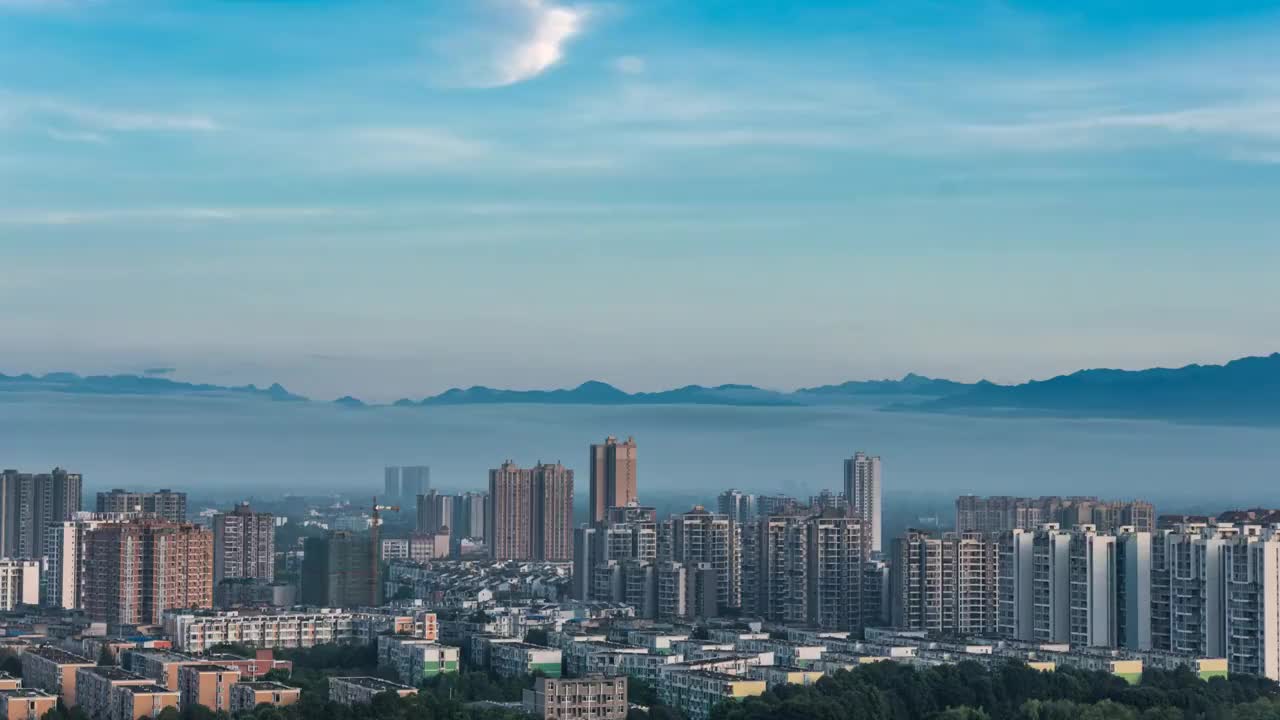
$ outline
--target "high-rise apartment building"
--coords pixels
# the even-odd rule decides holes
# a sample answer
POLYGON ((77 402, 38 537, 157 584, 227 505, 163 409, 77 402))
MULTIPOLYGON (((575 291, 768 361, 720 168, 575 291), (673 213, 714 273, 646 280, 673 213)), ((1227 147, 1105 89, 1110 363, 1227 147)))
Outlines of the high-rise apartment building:
POLYGON ((380 605, 382 592, 377 581, 375 543, 372 534, 357 534, 345 531, 333 531, 322 537, 309 538, 305 541, 300 593, 302 604, 317 607, 353 608, 380 605))
POLYGON ((716 584, 715 595, 718 606, 722 608, 741 608, 741 590, 740 582, 741 564, 737 540, 737 531, 732 521, 725 515, 710 512, 701 506, 696 506, 688 512, 672 516, 670 522, 664 524, 665 531, 670 534, 669 546, 672 560, 682 564, 690 573, 701 563, 705 563, 713 570, 716 584))
POLYGON ((67 519, 80 510, 83 483, 81 474, 68 472, 56 467, 52 472, 39 474, 21 473, 16 470, 0 470, 0 557, 39 559, 45 554, 45 544, 50 527, 67 519))
POLYGON ((455 497, 453 512, 453 521, 451 525, 452 535, 457 538, 485 539, 487 535, 486 531, 488 495, 482 492, 466 492, 455 497))
POLYGON ((41 603, 48 607, 71 609, 83 608, 84 535, 88 532, 104 525, 123 522, 136 518, 135 514, 121 514, 77 512, 68 520, 52 525, 48 530, 41 579, 41 603))
POLYGON ((419 495, 425 494, 430 488, 430 466, 402 466, 400 470, 400 487, 398 496, 404 504, 411 502, 419 495))
POLYGON ((383 497, 386 502, 395 502, 401 498, 401 468, 398 466, 386 466, 384 469, 384 488, 383 497))
POLYGON ((754 521, 757 515, 756 496, 731 488, 720 493, 718 497, 718 510, 720 514, 728 516, 735 524, 742 525, 754 521))
POLYGON ((743 583, 743 607, 752 607, 752 613, 772 622, 804 623, 808 616, 808 559, 809 553, 807 519, 796 515, 763 518, 747 527, 742 534, 744 538, 751 537, 752 541, 743 543, 753 551, 750 557, 743 551, 744 577, 749 567, 753 578, 752 584, 743 583))
POLYGON ((508 459, 501 467, 490 471, 487 530, 491 558, 498 560, 533 560, 560 562, 573 560, 573 472, 560 464, 539 464, 530 469, 521 469, 508 459))
POLYGON ((862 452, 857 452, 852 458, 844 460, 844 491, 849 514, 859 519, 864 532, 868 534, 867 550, 869 554, 879 554, 882 549, 882 474, 881 459, 877 456, 869 456, 862 452))
MULTIPOLYGON (((808 623, 816 627, 859 632, 867 622, 868 608, 862 600, 865 588, 864 563, 870 553, 867 546, 869 536, 858 517, 829 515, 812 517, 807 523, 808 568, 807 579, 808 623)), ((878 614, 879 603, 874 604, 878 614)))
POLYGON ((274 580, 274 516, 269 513, 254 512, 248 503, 238 504, 230 513, 215 514, 213 523, 214 541, 214 582, 219 583, 225 580, 256 579, 270 582, 274 580))
POLYGON ((590 445, 590 485, 589 500, 592 523, 603 522, 608 508, 638 503, 637 464, 637 447, 634 438, 629 438, 623 443, 611 435, 603 443, 590 445))
POLYGON ((533 492, 533 559, 543 561, 564 562, 573 560, 573 514, 574 472, 560 464, 539 464, 532 468, 533 492))
POLYGON ((1265 529, 1256 525, 1187 525, 1157 532, 1152 543, 1152 638, 1155 649, 1211 657, 1227 657, 1229 672, 1280 679, 1280 531, 1274 528, 1265 529))
POLYGON ((146 519, 102 525, 84 533, 83 604, 91 619, 127 625, 160 624, 164 610, 184 608, 209 608, 213 601, 213 536, 207 529, 192 525, 156 519, 146 519))
POLYGON ((435 490, 429 490, 417 496, 417 514, 416 529, 418 533, 434 535, 440 533, 443 529, 447 528, 452 532, 456 531, 453 525, 457 497, 441 493, 435 490))
POLYGON ((146 513, 171 522, 182 523, 187 521, 187 493, 163 489, 153 492, 134 492, 116 488, 108 492, 98 492, 97 497, 96 509, 98 513, 146 513))
POLYGON ((1123 527, 1130 527, 1139 532, 1153 532, 1156 526, 1155 510, 1151 503, 1139 500, 1129 501, 1104 501, 1092 496, 1059 496, 1027 497, 995 496, 989 497, 961 496, 956 499, 956 531, 961 532, 977 532, 992 533, 1018 529, 1033 530, 1046 523, 1057 523, 1060 527, 1069 528, 1079 525, 1093 525, 1102 533, 1113 533, 1123 527))
POLYGON ((490 556, 496 560, 524 560, 533 558, 532 535, 533 484, 531 471, 519 467, 508 459, 499 468, 490 470, 489 487, 488 520, 486 524, 490 533, 489 544, 490 556))
POLYGON ((953 635, 981 635, 995 632, 996 600, 997 545, 980 533, 945 533, 938 537, 920 531, 910 530, 892 542, 889 578, 890 586, 890 622, 897 628, 953 635))

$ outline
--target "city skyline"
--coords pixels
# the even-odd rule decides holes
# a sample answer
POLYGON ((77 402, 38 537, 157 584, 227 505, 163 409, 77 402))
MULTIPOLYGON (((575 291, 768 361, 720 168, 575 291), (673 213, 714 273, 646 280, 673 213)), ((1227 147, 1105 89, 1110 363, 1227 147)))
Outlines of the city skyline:
POLYGON ((0 260, 11 273, 0 291, 7 372, 170 370, 178 378, 233 384, 278 381, 307 394, 391 398, 461 386, 565 387, 595 377, 632 389, 742 381, 773 387, 919 374, 1012 382, 1097 366, 1142 367, 1218 361, 1275 349, 1266 308, 1276 306, 1273 192, 1280 150, 1275 131, 1277 14, 1266 3, 1123 5, 1091 0, 1067 9, 1051 3, 811 3, 730 10, 720 3, 564 3, 551 0, 498 0, 374 8, 344 4, 212 7, 69 1, 0 3, 0 67, 12 68, 0 90, 0 185, 0 260), (540 347, 536 363, 503 351, 513 345, 540 347), (176 34, 201 37, 178 50, 167 40, 176 34), (540 292, 507 294, 533 276, 540 292))

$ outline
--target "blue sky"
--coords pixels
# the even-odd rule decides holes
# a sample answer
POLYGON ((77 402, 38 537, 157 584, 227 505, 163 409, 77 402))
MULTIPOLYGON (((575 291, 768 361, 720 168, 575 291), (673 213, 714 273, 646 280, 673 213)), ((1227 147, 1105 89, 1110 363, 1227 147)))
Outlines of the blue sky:
POLYGON ((64 370, 92 372, 174 367, 176 377, 225 382, 278 382, 324 398, 348 392, 375 399, 425 394, 456 385, 561 386, 596 377, 635 390, 689 383, 749 382, 778 388, 915 372, 965 379, 1022 380, 1090 366, 1137 367, 1221 360, 1280 348, 1280 10, 1273 2, 749 2, 661 0, 572 4, 550 0, 403 3, 0 0, 0 372, 64 370))

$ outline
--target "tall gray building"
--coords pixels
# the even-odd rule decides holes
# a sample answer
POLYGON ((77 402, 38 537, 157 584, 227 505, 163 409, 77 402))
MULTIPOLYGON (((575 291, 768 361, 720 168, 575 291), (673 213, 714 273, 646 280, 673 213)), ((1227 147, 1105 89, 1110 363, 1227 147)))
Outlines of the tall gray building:
POLYGON ((741 608, 741 559, 739 553, 737 531, 733 522, 725 515, 710 512, 701 506, 696 506, 689 511, 673 516, 662 528, 671 536, 666 544, 670 549, 670 559, 682 565, 689 571, 710 569, 716 585, 715 592, 716 604, 721 608, 741 608))
POLYGON ((457 496, 439 493, 435 490, 429 490, 424 493, 417 495, 417 516, 416 529, 418 533, 432 535, 440 533, 442 529, 449 528, 451 535, 458 531, 453 525, 457 501, 457 496))
POLYGON ((426 466, 402 466, 400 470, 400 485, 399 496, 404 503, 410 502, 419 495, 426 493, 430 488, 430 468, 426 466))
POLYGON ((398 501, 401 497, 401 468, 398 466, 388 466, 384 468, 384 486, 383 499, 388 502, 393 502, 398 501))
POLYGON ((81 508, 82 476, 77 473, 71 473, 56 467, 52 472, 39 474, 21 473, 16 470, 0 471, 0 557, 27 559, 40 559, 45 553, 45 544, 50 528, 71 518, 81 508))
POLYGON ((143 513, 152 514, 162 519, 178 523, 186 522, 187 512, 187 493, 163 489, 153 492, 133 492, 118 488, 107 492, 98 492, 97 497, 96 511, 100 513, 143 513))
POLYGON ((270 582, 274 580, 274 519, 273 514, 254 512, 247 502, 236 506, 230 513, 215 514, 213 522, 214 538, 214 584, 227 580, 255 579, 270 582))
POLYGON ((849 513, 860 520, 864 532, 868 534, 869 542, 867 548, 869 554, 879 554, 882 549, 882 482, 881 459, 877 456, 869 456, 862 452, 857 452, 853 457, 844 461, 844 491, 849 513))
POLYGON ((720 493, 718 500, 718 511, 740 525, 755 520, 757 513, 756 496, 731 488, 720 493))

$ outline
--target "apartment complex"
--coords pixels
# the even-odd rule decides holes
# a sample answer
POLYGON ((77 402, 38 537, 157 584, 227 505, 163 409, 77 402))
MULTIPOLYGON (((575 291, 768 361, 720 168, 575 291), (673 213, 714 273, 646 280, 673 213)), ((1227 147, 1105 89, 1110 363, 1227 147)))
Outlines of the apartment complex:
POLYGON ((742 492, 732 488, 722 492, 718 497, 718 512, 729 517, 736 524, 743 525, 756 519, 757 515, 757 500, 755 495, 742 492))
POLYGON ((117 718, 112 712, 115 702, 115 691, 119 688, 129 686, 148 686, 155 683, 152 679, 112 666, 104 667, 81 667, 76 672, 77 701, 79 706, 91 720, 135 720, 131 718, 117 718))
POLYGON ((737 529, 728 516, 710 512, 700 505, 686 512, 674 515, 662 524, 662 532, 667 536, 659 545, 670 548, 670 557, 664 559, 679 563, 687 569, 702 566, 712 569, 715 578, 714 601, 716 606, 726 608, 741 608, 742 589, 740 583, 741 558, 739 554, 737 529))
POLYGON ((523 708, 526 713, 545 720, 577 720, 581 718, 591 718, 595 720, 625 720, 629 707, 627 698, 628 680, 625 675, 608 677, 601 675, 593 675, 585 677, 570 679, 539 677, 532 688, 523 691, 523 708))
POLYGON ((889 582, 894 600, 891 604, 891 624, 898 628, 951 635, 981 635, 995 631, 996 607, 994 589, 997 577, 997 545, 979 533, 945 533, 940 538, 918 531, 909 531, 891 544, 889 582))
POLYGON ((634 438, 629 438, 624 442, 620 442, 611 435, 603 443, 590 445, 590 480, 589 505, 591 524, 604 522, 608 509, 638 503, 637 448, 634 438))
POLYGON ((844 460, 844 495, 849 514, 859 519, 861 528, 868 536, 869 540, 866 548, 868 555, 882 552, 882 464, 879 456, 870 456, 862 452, 858 452, 852 458, 844 460))
POLYGON ((160 624, 164 611, 171 609, 211 607, 213 602, 213 534, 198 526, 162 520, 148 519, 100 526, 85 533, 83 559, 84 607, 93 620, 132 625, 160 624))
POLYGON ((0 718, 7 720, 38 720, 57 708, 58 696, 42 690, 26 688, 0 689, 0 718))
POLYGON ((49 607, 68 609, 79 609, 84 607, 83 600, 84 582, 83 573, 84 561, 84 540, 86 533, 108 524, 124 522, 134 516, 125 514, 77 512, 72 514, 71 519, 51 525, 48 529, 41 582, 42 603, 49 607))
POLYGON ((501 467, 490 471, 487 531, 492 532, 489 541, 490 556, 496 560, 527 560, 561 562, 573 560, 573 472, 560 464, 539 464, 529 469, 520 468, 508 459, 501 467))
POLYGON ((1101 533, 1113 532, 1122 527, 1131 527, 1140 532, 1153 532, 1156 528, 1156 516, 1152 504, 1141 500, 1127 501, 1105 501, 1093 496, 1044 496, 1035 498, 1006 496, 979 497, 975 496, 962 496, 956 499, 956 532, 978 532, 987 533, 1004 532, 1016 529, 1033 530, 1047 523, 1055 523, 1065 528, 1081 525, 1094 525, 1101 533))
POLYGON ((248 503, 238 504, 230 513, 221 513, 214 516, 213 524, 214 544, 214 583, 220 583, 225 580, 257 579, 270 583, 274 580, 274 516, 269 513, 254 512, 248 503))
POLYGON ((107 492, 99 492, 97 496, 96 511, 100 513, 143 513, 176 523, 184 523, 187 519, 187 493, 163 489, 153 492, 135 492, 117 488, 107 492))
POLYGON ((56 467, 52 472, 35 474, 9 469, 0 471, 0 557, 39 560, 46 552, 45 545, 50 527, 66 520, 80 510, 83 480, 81 474, 68 472, 56 467))

